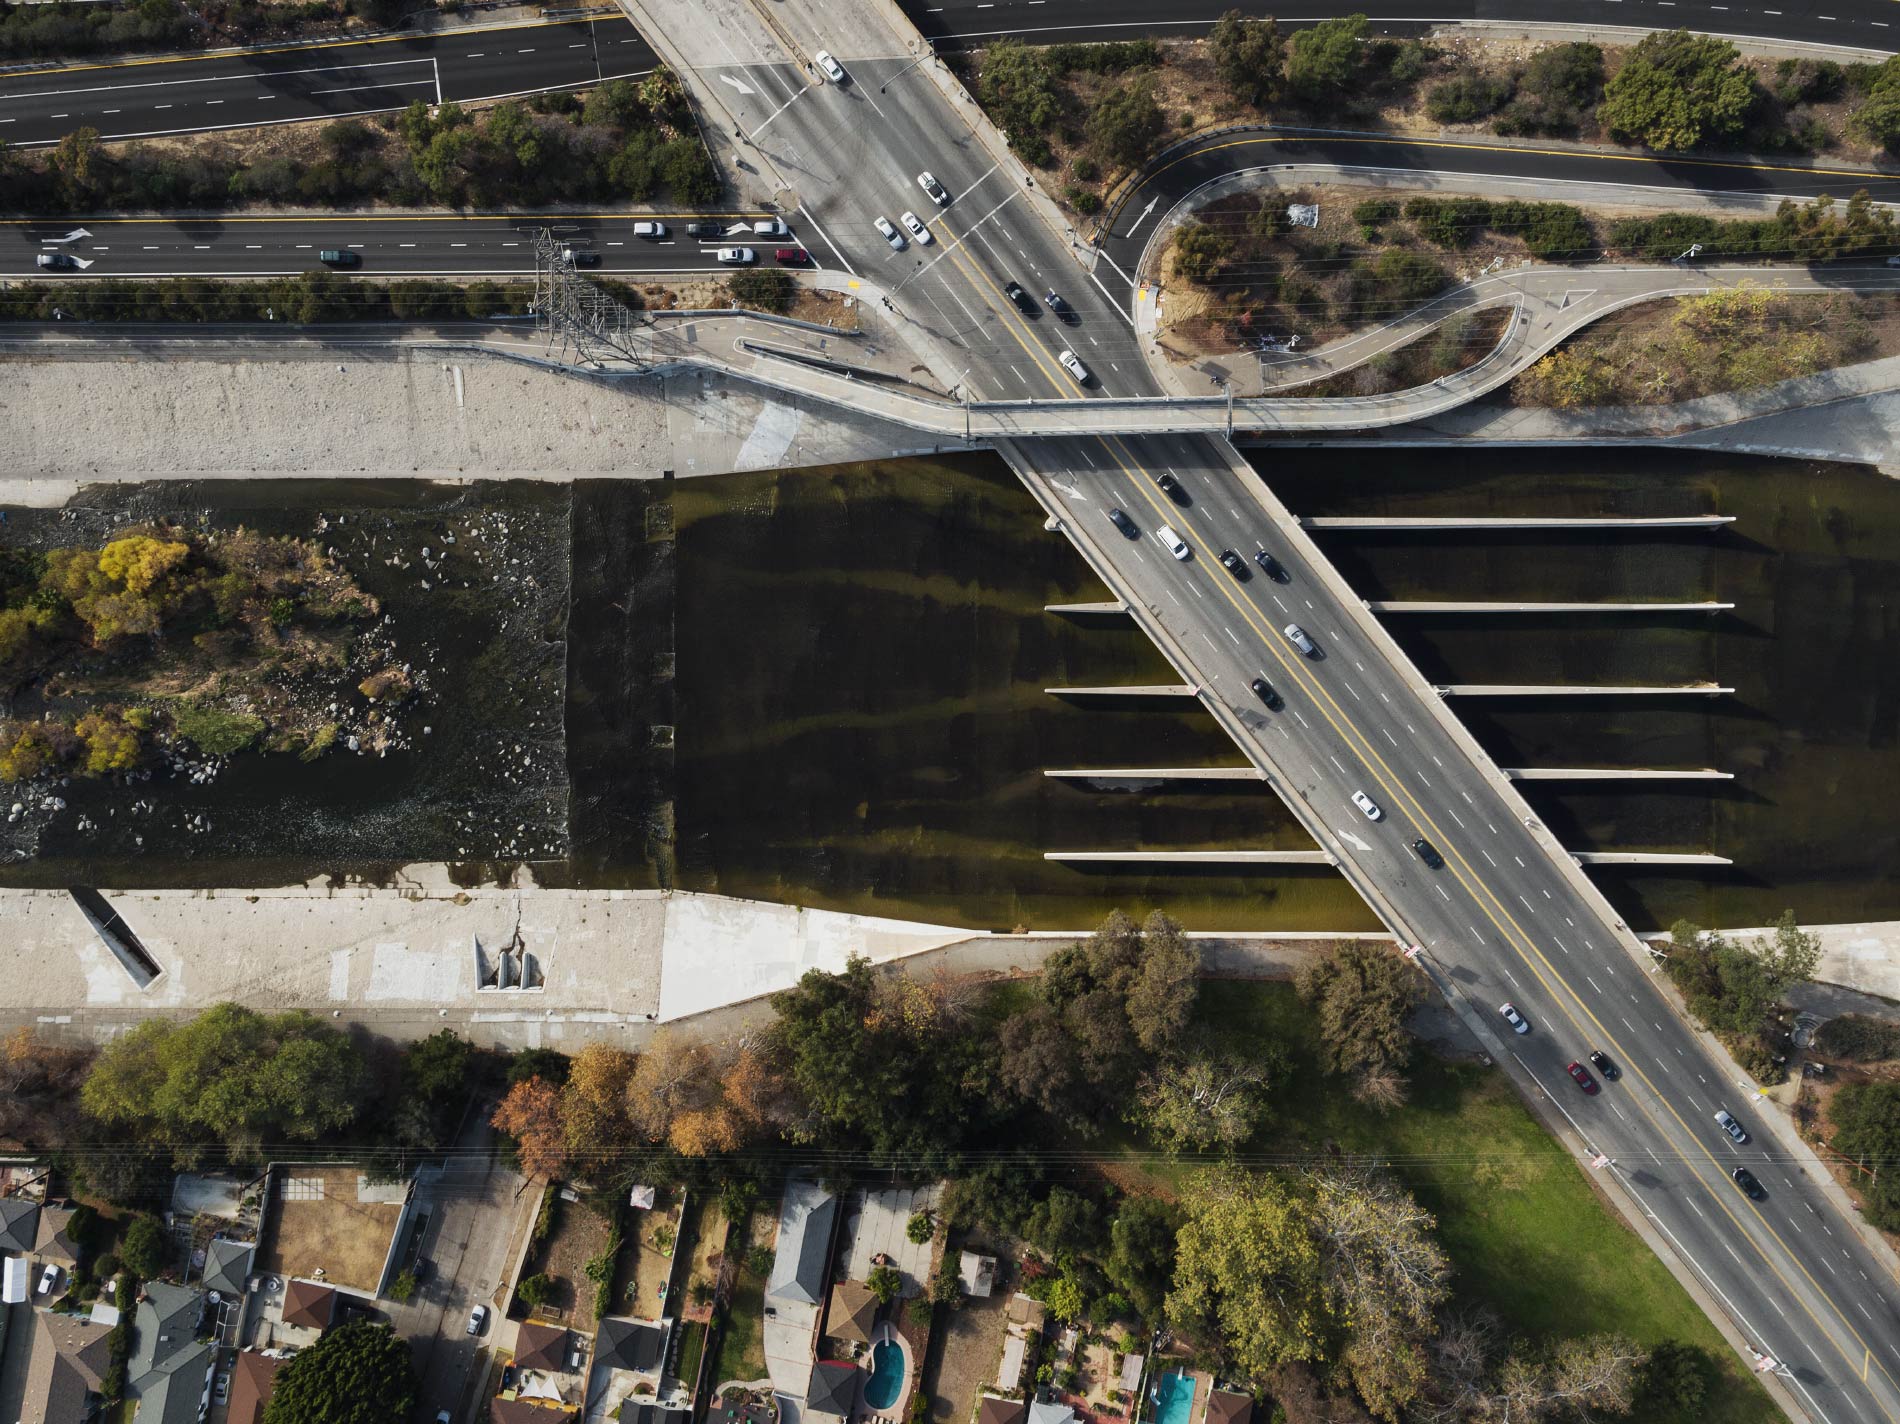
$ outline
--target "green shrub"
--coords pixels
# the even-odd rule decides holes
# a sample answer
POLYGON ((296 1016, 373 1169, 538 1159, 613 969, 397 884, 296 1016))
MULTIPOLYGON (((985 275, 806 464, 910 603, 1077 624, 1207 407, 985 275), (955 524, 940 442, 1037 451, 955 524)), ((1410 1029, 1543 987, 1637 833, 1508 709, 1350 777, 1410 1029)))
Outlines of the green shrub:
POLYGON ((1785 58, 1777 62, 1772 88, 1776 98, 1786 105, 1830 102, 1841 97, 1847 88, 1845 72, 1840 65, 1830 60, 1805 58, 1785 58))
POLYGON ((1076 158, 1072 166, 1074 175, 1079 182, 1092 183, 1098 180, 1100 176, 1099 166, 1093 159, 1086 156, 1076 158))
POLYGON ((1496 112, 1513 96, 1514 86, 1507 77, 1464 72, 1432 85, 1426 96, 1426 109, 1429 116, 1437 123, 1469 123, 1496 112))
POLYGON ((907 1239, 914 1244, 922 1244, 930 1240, 934 1232, 934 1226, 931 1215, 928 1211, 919 1211, 912 1214, 907 1223, 906 1231, 907 1239))
POLYGON ((231 755, 251 744, 263 731, 266 725, 262 719, 248 713, 236 713, 190 700, 182 700, 171 705, 174 730, 208 756, 231 755))
POLYGON ((1375 198, 1362 201, 1355 205, 1352 214, 1353 220, 1363 227, 1378 227, 1396 220, 1400 214, 1399 204, 1395 201, 1383 198, 1375 198))
POLYGON ((388 1296, 399 1303, 407 1303, 413 1298, 418 1284, 412 1269, 404 1268, 398 1272, 391 1282, 387 1292, 388 1296))
POLYGON ((1849 1014, 1831 1019, 1822 1025, 1814 1037, 1814 1048, 1830 1056, 1855 1062, 1873 1062, 1900 1059, 1900 1026, 1866 1016, 1849 1014))
POLYGON ((553 1298, 556 1288, 554 1281, 543 1272, 520 1280, 516 1288, 516 1298, 531 1310, 538 1308, 553 1298))
POLYGON ((1469 245, 1490 222, 1491 204, 1484 199, 1474 198, 1437 199, 1417 197, 1406 201, 1404 216, 1415 225, 1420 235, 1435 245, 1447 249, 1459 249, 1469 245))
POLYGON ((1082 215, 1092 215, 1100 211, 1103 205, 1101 197, 1092 191, 1071 185, 1065 195, 1071 206, 1082 215))
POLYGON ((779 269, 769 268, 738 272, 728 280, 728 288, 734 305, 774 314, 783 314, 791 310, 796 294, 795 285, 789 273, 779 269))

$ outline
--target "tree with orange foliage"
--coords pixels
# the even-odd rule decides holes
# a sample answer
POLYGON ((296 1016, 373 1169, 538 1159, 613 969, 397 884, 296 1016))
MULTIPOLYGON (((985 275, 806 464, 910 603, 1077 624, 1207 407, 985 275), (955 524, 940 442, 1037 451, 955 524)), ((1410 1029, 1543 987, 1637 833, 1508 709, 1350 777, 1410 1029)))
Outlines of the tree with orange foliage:
POLYGON ((604 1157, 630 1145, 633 1134, 626 1112, 626 1092, 637 1061, 633 1054, 604 1043, 590 1043, 573 1058, 561 1102, 568 1152, 574 1157, 604 1157))
POLYGON ((565 1170, 569 1157, 560 1091, 536 1075, 514 1085, 497 1108, 490 1124, 515 1139, 520 1167, 530 1177, 557 1178, 565 1170))

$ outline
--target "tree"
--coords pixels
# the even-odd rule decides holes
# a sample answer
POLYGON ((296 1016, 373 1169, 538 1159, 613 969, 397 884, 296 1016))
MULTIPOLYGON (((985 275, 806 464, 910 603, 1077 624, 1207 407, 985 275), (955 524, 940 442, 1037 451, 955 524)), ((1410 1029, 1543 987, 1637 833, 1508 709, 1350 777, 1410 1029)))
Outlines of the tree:
POLYGON ((589 1043, 572 1059, 568 1080, 561 1091, 561 1111, 570 1159, 586 1157, 598 1163, 631 1143, 633 1133, 627 1110, 627 1092, 637 1062, 633 1054, 604 1043, 589 1043))
POLYGON ((889 1306, 902 1290, 902 1275, 894 1267, 880 1264, 872 1268, 866 1279, 866 1285, 882 1306, 889 1306))
POLYGON ((520 1167, 529 1177, 558 1178, 565 1169, 568 1161, 567 1136, 561 1113, 561 1096, 559 1090, 535 1076, 515 1084, 501 1101, 491 1119, 491 1124, 514 1138, 520 1167))
POLYGON ((1061 113, 1063 103, 1052 67, 1043 50, 1006 38, 991 45, 985 53, 978 85, 978 96, 984 108, 1006 134, 1012 147, 1025 156, 1036 152, 1047 153, 1047 144, 1042 135, 1061 113))
POLYGON ((92 196, 95 159, 99 149, 100 135, 96 129, 88 126, 76 130, 61 138, 49 160, 49 168, 55 179, 57 190, 63 204, 73 208, 83 205, 92 196))
POLYGON ((264 1424, 384 1424, 390 1420, 407 1418, 416 1408, 417 1388, 409 1347, 386 1324, 355 1320, 333 1329, 290 1359, 278 1373, 263 1418, 264 1424))
POLYGON ((1339 942, 1302 966, 1295 980, 1300 998, 1314 1011, 1322 1062, 1333 1072, 1362 1077, 1401 1071, 1409 1060, 1412 1042, 1404 1023, 1417 996, 1417 978, 1401 956, 1369 941, 1339 942))
POLYGON ((1137 1092, 1141 1120, 1171 1152, 1236 1148, 1251 1138, 1266 1112, 1266 1094, 1270 1080, 1268 1055, 1261 1053, 1223 1053, 1204 1048, 1184 1055, 1166 1057, 1142 1077, 1137 1092))
POLYGON ((1285 78, 1285 48, 1273 19, 1251 20, 1237 9, 1223 13, 1209 33, 1207 43, 1217 77, 1239 100, 1258 107, 1277 99, 1285 78))
POLYGON ((163 1271, 168 1259, 167 1241, 161 1224, 153 1215, 142 1213, 135 1217, 128 1228, 120 1255, 123 1265, 142 1281, 155 1278, 163 1271))
POLYGON ((1433 120, 1440 123, 1468 123, 1496 112, 1512 97, 1514 86, 1505 76, 1468 72, 1455 75, 1432 86, 1426 97, 1426 111, 1433 120))
POLYGON ((1603 51, 1594 44, 1579 42, 1543 46, 1536 51, 1519 79, 1515 96, 1494 126, 1500 134, 1568 133, 1577 130, 1584 115, 1596 106, 1602 94, 1604 78, 1603 51))
POLYGON ((1734 1035, 1756 1035, 1788 989, 1811 979, 1820 957, 1820 939, 1801 930, 1789 910, 1777 921, 1770 941, 1735 942, 1682 920, 1672 926, 1665 969, 1695 1015, 1716 1032, 1734 1035))
POLYGON ((1085 1309, 1084 1293, 1080 1284, 1069 1274, 1065 1273, 1050 1279, 1042 1299, 1049 1312, 1056 1320, 1067 1323, 1079 1320, 1085 1309))
POLYGON ((1190 222, 1182 226, 1173 237, 1173 253, 1175 270, 1190 281, 1206 284, 1215 278, 1234 253, 1234 241, 1227 233, 1205 222, 1190 222))
POLYGON ((1854 110, 1850 119, 1851 125, 1863 138, 1890 148, 1900 145, 1900 56, 1894 56, 1881 65, 1864 99, 1854 110))
POLYGON ((1179 924, 1158 910, 1147 916, 1142 929, 1139 963, 1125 991, 1125 1008, 1130 1026, 1141 1049, 1158 1055, 1174 1047, 1190 1020, 1197 996, 1196 978, 1200 965, 1199 956, 1188 944, 1179 924))
POLYGON ((1684 1417, 1692 1416, 1706 1398, 1714 1366, 1706 1352, 1699 1347, 1667 1339, 1654 1347, 1638 1378, 1638 1399, 1652 1404, 1659 1410, 1672 1410, 1684 1417))
POLYGON ((1285 1180, 1270 1174, 1250 1174, 1227 1165, 1198 1175, 1181 1194, 1184 1219, 1178 1235, 1174 1287, 1167 1299, 1167 1312, 1189 1328, 1218 1334, 1236 1367, 1258 1380, 1285 1364, 1322 1358, 1327 1324, 1319 1248, 1305 1224, 1306 1203, 1285 1180))
POLYGON ((21 1026, 0 1043, 0 1140, 32 1146, 52 1146, 73 1136, 77 1094, 92 1058, 91 1051, 42 1038, 31 1028, 21 1026))
POLYGON ((458 1099, 467 1092, 473 1045, 450 1029, 444 1029, 410 1045, 403 1055, 401 1073, 405 1093, 421 1101, 433 1111, 458 1099))
POLYGON ((1362 41, 1367 21, 1362 13, 1324 21, 1293 36, 1286 68, 1287 84, 1297 96, 1309 102, 1326 100, 1343 91, 1351 81, 1358 67, 1362 41))
POLYGON ((648 119, 647 107, 642 101, 637 87, 627 79, 614 79, 598 85, 588 93, 583 105, 583 122, 623 130, 648 119))
POLYGON ((1138 164, 1148 156, 1167 124, 1155 97, 1155 86, 1152 77, 1144 76, 1106 89, 1098 97, 1089 115, 1087 130, 1091 146, 1099 156, 1129 165, 1138 164))
POLYGON ((1871 1178, 1864 1177, 1855 1182, 1866 1201, 1868 1219, 1885 1230, 1900 1229, 1900 1083, 1880 1081, 1845 1084, 1828 1104, 1828 1116, 1835 1129, 1831 1145, 1844 1156, 1876 1167, 1871 1178))
POLYGON ((1178 1213, 1172 1204, 1156 1197, 1135 1195, 1120 1204, 1110 1225, 1110 1246, 1102 1265, 1108 1279, 1131 1303, 1144 1322, 1160 1321, 1167 1292, 1174 1275, 1178 1213))
POLYGON ((789 273, 781 269, 762 269, 736 273, 727 281, 733 305, 769 313, 782 314, 790 310, 796 294, 796 287, 789 273))
POLYGON ((1686 151, 1739 135, 1755 98, 1753 79, 1732 43, 1684 30, 1649 34, 1633 48, 1606 87, 1597 117, 1618 139, 1666 151, 1686 151))

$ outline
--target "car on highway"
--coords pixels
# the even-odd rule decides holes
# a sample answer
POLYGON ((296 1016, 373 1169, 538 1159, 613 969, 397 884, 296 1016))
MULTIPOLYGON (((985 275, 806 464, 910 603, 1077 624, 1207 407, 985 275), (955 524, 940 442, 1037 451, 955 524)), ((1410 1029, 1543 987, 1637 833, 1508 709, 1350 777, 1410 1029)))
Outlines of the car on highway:
POLYGON ((599 265, 600 257, 598 253, 588 250, 569 247, 562 250, 562 261, 572 267, 593 267, 599 265))
POLYGON ((1620 1076, 1620 1070, 1617 1066, 1607 1055, 1600 1051, 1593 1050, 1588 1055, 1589 1060, 1603 1077, 1606 1081, 1616 1081, 1620 1076))
POLYGON ((1156 484, 1176 504, 1186 506, 1189 502, 1186 491, 1172 474, 1165 472, 1155 477, 1156 484))
POLYGON ((53 1263, 48 1263, 44 1267, 35 1292, 41 1295, 49 1294, 57 1283, 59 1275, 59 1267, 53 1263))
POLYGON ((1572 1061, 1567 1066, 1566 1070, 1572 1079, 1586 1095, 1596 1095, 1599 1090, 1598 1084, 1580 1062, 1572 1061))
POLYGON ((1250 576, 1245 563, 1233 549, 1222 549, 1219 558, 1221 564, 1239 581, 1246 581, 1250 576))
POLYGON ((1155 537, 1177 560, 1186 561, 1190 556, 1189 547, 1171 527, 1164 524, 1156 528, 1155 537))
POLYGON ((719 263, 727 265, 749 265, 755 262, 757 257, 756 251, 750 247, 734 246, 717 249, 716 259, 719 263))
POLYGON ((361 265, 361 254, 351 250, 325 249, 318 252, 318 260, 328 266, 336 267, 353 268, 361 265))
POLYGON ((1018 282, 1011 280, 1004 286, 1005 295, 1028 317, 1038 317, 1041 311, 1034 300, 1018 282))
POLYGON ((1360 790, 1355 790, 1351 795, 1351 801, 1368 819, 1375 822, 1383 819, 1383 809, 1365 793, 1360 790))
POLYGON ((1277 582, 1288 582, 1288 577, 1284 569, 1274 556, 1264 549, 1259 549, 1254 556, 1256 562, 1267 576, 1277 582))
POLYGON ((471 1309, 466 1326, 466 1334, 470 1336, 477 1336, 481 1334, 486 1324, 488 1312, 488 1305, 478 1303, 471 1309))
POLYGON ((775 249, 775 261, 781 265, 804 266, 810 265, 811 259, 809 252, 801 246, 775 249))
POLYGON ((814 58, 818 66, 832 82, 839 84, 846 82, 847 76, 845 71, 836 59, 828 51, 820 50, 815 53, 814 58))
POLYGON ((726 236, 727 227, 723 223, 707 220, 696 220, 687 223, 685 229, 686 235, 700 241, 716 241, 726 236))
POLYGON ((1139 537, 1139 529, 1131 518, 1121 509, 1117 507, 1111 507, 1108 511, 1108 516, 1118 530, 1131 539, 1139 537))
POLYGON ((932 173, 924 171, 917 175, 916 180, 921 189, 940 207, 948 206, 951 200, 948 192, 932 173))
POLYGON ((1731 1174, 1732 1178, 1748 1197, 1754 1200, 1764 1200, 1766 1196, 1765 1191, 1756 1177, 1745 1167, 1736 1167, 1731 1174))
POLYGON ((907 245, 906 241, 886 217, 879 215, 874 220, 874 225, 894 251, 902 251, 907 245))
POLYGON ((1512 1028, 1514 1032, 1521 1035, 1526 1034, 1531 1030, 1528 1022, 1511 1002, 1506 1002, 1500 1006, 1498 1012, 1512 1028))
POLYGON ((788 238, 792 232, 782 219, 775 217, 755 221, 751 223, 752 236, 763 238, 788 238))
POLYGON ((36 266, 41 269, 76 269, 79 263, 71 254, 61 251, 39 253, 36 257, 36 266))
POLYGON ((451 1413, 448 1409, 440 1409, 435 1416, 435 1424, 453 1424, 453 1417, 451 1413))
POLYGON ((1413 850, 1424 864, 1435 870, 1443 867, 1444 862, 1442 857, 1428 840, 1417 837, 1411 844, 1413 850))
POLYGON ((933 240, 932 234, 914 212, 907 210, 900 214, 900 221, 920 245, 930 245, 933 240))
POLYGON ((665 223, 657 221, 637 221, 632 226, 632 235, 637 238, 648 240, 664 240, 668 235, 668 229, 665 223))
POLYGON ((1749 1135, 1737 1120, 1724 1109, 1718 1109, 1714 1115, 1715 1120, 1725 1133, 1737 1144, 1746 1144, 1749 1140, 1749 1135))
POLYGON ((1063 367, 1080 386, 1086 387, 1092 383, 1092 376, 1088 368, 1072 350, 1064 349, 1058 356, 1058 361, 1063 367))
POLYGON ((1272 710, 1279 710, 1283 705, 1283 699, 1264 677, 1255 677, 1251 683, 1251 689, 1260 700, 1272 710))
POLYGON ((1284 635, 1304 656, 1313 657, 1317 651, 1315 644, 1302 627, 1296 623, 1290 623, 1283 628, 1284 635))
POLYGON ((1066 323, 1072 323, 1075 318, 1073 310, 1059 294, 1053 289, 1048 289, 1043 300, 1049 308, 1058 318, 1066 323))

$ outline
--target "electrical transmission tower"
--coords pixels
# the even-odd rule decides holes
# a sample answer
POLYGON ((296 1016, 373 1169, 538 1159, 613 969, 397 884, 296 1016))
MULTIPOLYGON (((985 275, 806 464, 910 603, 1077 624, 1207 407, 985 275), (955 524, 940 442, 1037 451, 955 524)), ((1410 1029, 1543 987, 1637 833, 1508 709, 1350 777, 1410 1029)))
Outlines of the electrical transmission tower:
POLYGON ((613 363, 631 363, 639 370, 650 364, 654 353, 650 333, 644 339, 638 334, 643 325, 638 315, 594 284, 581 278, 575 269, 574 250, 555 229, 544 227, 532 231, 535 264, 535 316, 538 330, 547 334, 550 351, 558 350, 558 358, 574 365, 597 367, 613 363))

